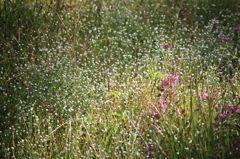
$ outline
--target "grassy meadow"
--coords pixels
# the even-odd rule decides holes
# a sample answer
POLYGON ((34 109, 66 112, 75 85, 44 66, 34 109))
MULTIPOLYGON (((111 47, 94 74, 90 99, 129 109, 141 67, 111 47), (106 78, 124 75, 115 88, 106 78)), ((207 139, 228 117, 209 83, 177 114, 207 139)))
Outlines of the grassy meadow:
POLYGON ((214 0, 85 0, 0 0, 0 158, 36 158, 41 159, 55 158, 72 159, 85 158, 89 159, 108 158, 145 159, 143 158, 168 159, 200 159, 225 158, 238 159, 240 155, 240 78, 239 70, 240 58, 240 1, 214 0))

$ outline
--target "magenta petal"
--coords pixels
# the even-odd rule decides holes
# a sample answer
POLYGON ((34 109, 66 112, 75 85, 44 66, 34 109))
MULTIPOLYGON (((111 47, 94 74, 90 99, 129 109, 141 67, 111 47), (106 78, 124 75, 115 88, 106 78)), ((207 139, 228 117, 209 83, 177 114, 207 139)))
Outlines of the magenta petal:
POLYGON ((223 109, 223 107, 224 106, 220 105, 219 104, 218 109, 223 109))
POLYGON ((150 149, 149 146, 146 146, 145 149, 148 150, 150 149))
POLYGON ((226 118, 228 116, 227 113, 222 113, 224 114, 219 114, 219 117, 222 118, 226 118))
POLYGON ((232 111, 233 108, 231 106, 227 106, 227 109, 228 111, 232 111))

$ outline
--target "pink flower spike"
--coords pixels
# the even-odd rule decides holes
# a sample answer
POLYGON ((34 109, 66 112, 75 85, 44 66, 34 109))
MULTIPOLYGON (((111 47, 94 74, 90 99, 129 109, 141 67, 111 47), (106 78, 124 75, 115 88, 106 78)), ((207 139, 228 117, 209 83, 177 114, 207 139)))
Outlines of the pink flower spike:
POLYGON ((240 30, 240 26, 239 25, 236 29, 235 27, 236 30, 240 30))
POLYGON ((162 48, 165 48, 167 46, 165 45, 161 45, 162 48))
POLYGON ((172 47, 171 43, 169 46, 168 44, 168 47, 172 47))

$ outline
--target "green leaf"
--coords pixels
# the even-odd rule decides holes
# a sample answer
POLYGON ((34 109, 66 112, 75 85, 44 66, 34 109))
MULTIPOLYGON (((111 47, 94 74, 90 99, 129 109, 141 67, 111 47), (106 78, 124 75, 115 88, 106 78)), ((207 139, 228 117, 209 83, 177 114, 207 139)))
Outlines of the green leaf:
POLYGON ((113 116, 117 116, 123 118, 125 117, 125 115, 117 113, 112 113, 113 116))
POLYGON ((108 94, 112 94, 113 95, 118 96, 118 93, 114 91, 109 91, 108 94))
POLYGON ((149 69, 149 73, 150 73, 152 77, 154 76, 155 72, 153 69, 149 69))
POLYGON ((155 78, 165 77, 165 74, 157 74, 155 78))

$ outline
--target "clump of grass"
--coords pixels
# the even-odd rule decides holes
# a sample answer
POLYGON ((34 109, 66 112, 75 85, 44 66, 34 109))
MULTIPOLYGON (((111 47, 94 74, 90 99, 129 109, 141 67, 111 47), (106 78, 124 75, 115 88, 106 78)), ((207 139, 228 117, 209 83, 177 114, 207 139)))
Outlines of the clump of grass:
POLYGON ((239 7, 230 4, 235 2, 210 3, 203 1, 194 2, 188 1, 127 1, 58 1, 34 1, 30 3, 15 1, 1 1, 0 14, 1 18, 0 71, 1 109, 0 140, 1 147, 0 156, 4 158, 144 158, 236 158, 239 154, 239 80, 239 25, 237 17, 239 7))

